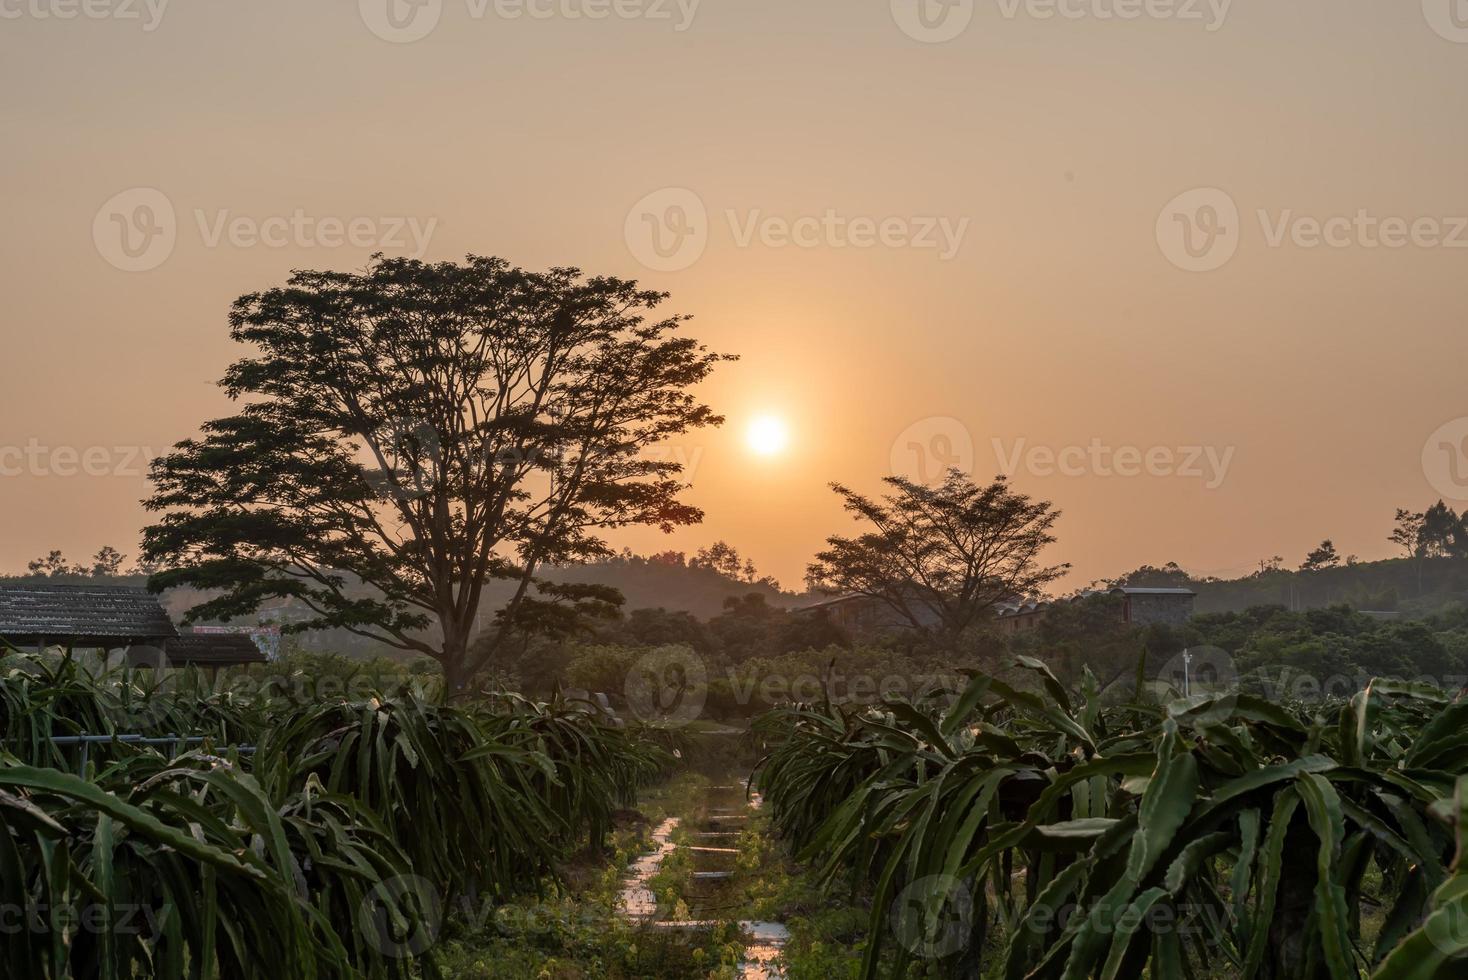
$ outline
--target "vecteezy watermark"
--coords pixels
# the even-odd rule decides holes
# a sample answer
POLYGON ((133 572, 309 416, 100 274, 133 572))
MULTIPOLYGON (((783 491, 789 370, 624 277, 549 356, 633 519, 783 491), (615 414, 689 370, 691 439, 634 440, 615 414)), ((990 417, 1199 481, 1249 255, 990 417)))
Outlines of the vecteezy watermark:
POLYGON ((1240 219, 1236 204, 1226 192, 1216 188, 1199 188, 1177 195, 1163 208, 1157 218, 1155 230, 1156 239, 1162 252, 1171 263, 1187 271, 1198 272, 1212 271, 1227 263, 1237 250, 1240 238, 1240 219))
POLYGON ((939 874, 921 877, 908 884, 893 901, 889 909, 889 920, 894 937, 912 954, 924 959, 942 959, 963 951, 973 940, 975 917, 975 905, 970 887, 956 876, 939 874))
MULTIPOLYGON (((587 466, 603 463, 623 465, 630 459, 617 446, 589 447, 573 455, 561 447, 498 445, 479 440, 474 434, 441 432, 433 423, 419 419, 387 418, 374 433, 353 433, 362 442, 356 457, 362 477, 377 498, 409 503, 443 491, 448 468, 482 471, 557 472, 568 466, 587 466), (445 451, 445 440, 453 439, 452 451, 445 451)), ((642 447, 631 460, 656 467, 661 473, 675 472, 693 481, 704 455, 704 446, 663 443, 642 447)))
POLYGON ((0 20, 17 20, 24 19, 69 21, 79 19, 98 21, 107 20, 139 24, 144 32, 151 33, 160 25, 170 0, 0 0, 0 20))
MULTIPOLYGON (((259 216, 238 214, 231 210, 194 208, 191 214, 201 243, 208 248, 353 248, 403 252, 415 259, 424 257, 438 225, 438 219, 413 216, 336 216, 311 214, 299 207, 286 214, 259 216)), ((180 223, 172 200, 158 189, 141 187, 125 190, 106 201, 95 213, 92 230, 94 243, 100 255, 114 267, 131 273, 157 269, 171 256, 177 244, 180 223)))
MULTIPOLYGON (((1468 215, 1382 215, 1361 207, 1353 212, 1314 216, 1287 208, 1276 211, 1257 209, 1255 213, 1266 248, 1397 250, 1405 248, 1432 249, 1468 248, 1468 215)), ((1158 214, 1155 237, 1164 256, 1177 267, 1192 272, 1214 271, 1232 259, 1242 240, 1243 224, 1238 206, 1228 192, 1210 187, 1187 191, 1172 199, 1158 214)))
POLYGON ((1433 31, 1443 38, 1456 43, 1468 43, 1468 0, 1422 0, 1422 10, 1426 21, 1433 31))
POLYGON ((136 903, 32 903, 0 903, 0 936, 62 934, 160 935, 174 911, 171 905, 154 906, 136 903))
POLYGON ((1429 914, 1423 925, 1423 932, 1431 943, 1449 959, 1462 964, 1468 955, 1463 952, 1468 946, 1468 911, 1460 901, 1446 901, 1429 914))
POLYGON ((995 0, 1003 17, 1012 20, 1022 16, 1040 20, 1054 19, 1111 21, 1166 20, 1203 25, 1205 32, 1215 32, 1224 25, 1234 0, 995 0))
MULTIPOLYGON (((691 27, 702 0, 464 0, 465 12, 473 21, 492 17, 504 20, 572 21, 637 20, 669 24, 675 32, 685 32, 691 27)), ((359 13, 363 22, 376 37, 392 43, 413 43, 426 37, 438 27, 444 12, 445 0, 358 0, 359 13)))
POLYGON ((1446 499, 1468 500, 1468 417, 1459 417, 1446 422, 1431 434, 1423 445, 1421 458, 1424 474, 1435 491, 1446 499))
MULTIPOLYGON (((929 215, 879 217, 844 214, 831 207, 817 213, 778 215, 755 209, 725 209, 723 217, 735 247, 819 249, 903 249, 936 251, 942 260, 952 260, 960 250, 971 219, 929 215)), ((670 187, 651 192, 633 205, 624 221, 624 238, 634 258, 651 270, 662 272, 680 271, 693 265, 707 249, 714 223, 701 196, 685 187, 670 187)))
POLYGON ((1206 489, 1216 489, 1224 482, 1237 447, 1194 446, 1111 446, 1094 437, 1085 445, 1070 445, 1058 448, 1042 445, 1030 445, 1022 437, 1006 448, 1003 440, 994 437, 991 441, 1001 475, 1012 476, 1022 470, 1029 475, 1042 478, 1057 475, 1068 477, 1092 476, 1106 478, 1166 477, 1201 480, 1206 489))
POLYGON ((892 443, 889 460, 891 473, 922 485, 933 485, 941 483, 951 469, 971 476, 974 471, 974 444, 970 430, 962 421, 951 417, 936 416, 919 420, 903 430, 892 443))
POLYGON ((27 476, 46 478, 54 477, 67 478, 79 476, 92 477, 141 477, 147 474, 149 464, 156 454, 151 448, 138 446, 96 446, 86 447, 45 445, 34 437, 22 445, 0 446, 0 478, 27 476))
MULTIPOLYGON (((1149 19, 1201 24, 1206 32, 1215 32, 1224 25, 1233 0, 996 0, 996 5, 1003 19, 1127 21, 1149 19)), ((968 29, 975 14, 975 0, 890 0, 893 20, 904 33, 915 40, 926 43, 940 43, 952 40, 968 29)))
POLYGON ((361 900, 359 921, 363 924, 366 942, 380 954, 395 959, 406 959, 422 955, 436 944, 443 922, 442 899, 429 879, 413 874, 393 876, 375 884, 361 900))
POLYGON ((756 208, 743 213, 730 209, 725 215, 737 246, 746 249, 756 242, 767 248, 794 247, 804 249, 829 248, 937 250, 940 259, 947 261, 958 256, 971 219, 932 215, 914 216, 847 216, 829 207, 818 215, 781 216, 767 214, 756 208))
POLYGON ((443 477, 444 455, 438 431, 432 424, 423 420, 405 419, 390 419, 370 440, 363 437, 370 447, 364 451, 370 460, 363 468, 364 478, 377 496, 405 503, 420 499, 432 493, 443 477))
POLYGON ((710 227, 707 209, 698 194, 686 188, 671 187, 654 191, 637 201, 628 212, 624 225, 624 238, 634 258, 650 270, 661 272, 679 271, 692 265, 700 258, 707 247, 710 235, 710 227))
POLYGON ((102 257, 116 268, 130 272, 147 271, 158 267, 171 255, 177 241, 177 221, 172 201, 158 189, 138 187, 126 190, 115 195, 99 207, 94 217, 92 232, 94 243, 102 257))
POLYGON ((826 698, 837 704, 870 704, 886 700, 940 697, 963 690, 969 681, 963 674, 938 672, 910 673, 889 672, 884 674, 861 672, 849 674, 839 669, 828 669, 819 676, 814 673, 787 674, 779 671, 747 672, 731 667, 725 669, 726 691, 740 708, 756 704, 773 705, 792 702, 813 703, 826 698))
POLYGON ((1206 724, 1224 721, 1231 716, 1236 705, 1239 691, 1239 675, 1232 656, 1224 649, 1207 644, 1187 648, 1163 662, 1154 679, 1163 688, 1159 693, 1166 699, 1183 699, 1175 703, 1174 714, 1193 724, 1206 724))
POLYGON ((640 721, 669 725, 683 725, 696 720, 702 712, 708 693, 707 668, 702 658, 689 649, 681 647, 661 647, 639 658, 625 678, 624 693, 631 711, 640 721))
POLYGON ((891 12, 895 23, 910 38, 925 43, 941 43, 952 40, 960 35, 969 27, 975 13, 975 0, 891 0, 891 12))
POLYGON ((1425 248, 1468 248, 1468 216, 1376 216, 1366 209, 1358 209, 1351 215, 1333 215, 1322 218, 1297 214, 1290 208, 1273 214, 1261 209, 1257 213, 1267 246, 1277 248, 1288 244, 1301 248, 1357 248, 1372 249, 1425 248))
MULTIPOLYGON (((1276 703, 1303 701, 1310 702, 1340 702, 1350 698, 1381 677, 1362 670, 1352 673, 1314 673, 1287 666, 1261 667, 1239 675, 1240 690, 1276 703)), ((1458 674, 1424 675, 1391 678, 1449 693, 1458 693, 1468 688, 1468 675, 1458 674)))

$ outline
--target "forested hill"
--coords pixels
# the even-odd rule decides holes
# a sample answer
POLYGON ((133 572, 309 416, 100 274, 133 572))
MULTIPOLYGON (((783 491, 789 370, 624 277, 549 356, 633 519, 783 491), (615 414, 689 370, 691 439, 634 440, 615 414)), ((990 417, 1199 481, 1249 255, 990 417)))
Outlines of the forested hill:
MULTIPOLYGON (((705 620, 723 613, 726 599, 758 593, 772 606, 786 608, 802 603, 801 597, 781 590, 773 580, 754 576, 743 569, 721 568, 697 561, 682 562, 677 555, 646 557, 625 555, 607 561, 548 570, 544 577, 554 581, 581 584, 602 584, 616 587, 625 596, 624 610, 655 608, 686 612, 705 620)), ((505 582, 487 586, 483 608, 500 608, 510 596, 510 585, 505 582)))
POLYGON ((1147 566, 1114 580, 1115 584, 1142 586, 1185 586, 1197 591, 1196 613, 1237 612, 1256 606, 1279 605, 1300 610, 1346 604, 1358 610, 1393 612, 1409 617, 1426 616, 1456 602, 1468 602, 1468 558, 1425 557, 1342 564, 1314 570, 1290 570, 1269 566, 1254 574, 1234 580, 1194 578, 1173 563, 1161 567, 1147 566))

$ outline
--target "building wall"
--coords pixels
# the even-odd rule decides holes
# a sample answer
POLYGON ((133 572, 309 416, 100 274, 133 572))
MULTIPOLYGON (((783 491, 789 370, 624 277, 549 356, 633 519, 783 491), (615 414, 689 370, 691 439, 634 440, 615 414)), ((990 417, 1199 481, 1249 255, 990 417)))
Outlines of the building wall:
POLYGON ((1016 633, 1030 630, 1038 626, 1047 611, 1043 606, 1042 608, 1004 615, 1000 616, 995 622, 998 629, 1003 633, 1016 633))
MULTIPOLYGON (((900 630, 912 628, 912 623, 903 615, 886 603, 880 600, 862 596, 848 598, 828 603, 820 607, 832 621, 846 630, 857 632, 875 630, 900 630)), ((933 628, 941 624, 941 620, 934 610, 924 604, 915 602, 912 610, 922 627, 933 628)))
POLYGON ((1165 624, 1175 626, 1182 626, 1192 616, 1195 599, 1195 595, 1173 594, 1150 595, 1146 594, 1132 594, 1127 597, 1129 608, 1129 621, 1137 625, 1165 624))

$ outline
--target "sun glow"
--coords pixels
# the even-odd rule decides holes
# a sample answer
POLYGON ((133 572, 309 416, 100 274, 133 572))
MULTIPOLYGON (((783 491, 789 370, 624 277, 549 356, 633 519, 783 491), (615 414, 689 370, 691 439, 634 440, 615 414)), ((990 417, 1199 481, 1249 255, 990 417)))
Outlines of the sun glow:
POLYGON ((784 420, 770 415, 762 415, 752 420, 746 431, 746 443, 754 453, 764 456, 772 456, 781 453, 789 444, 789 432, 784 420))

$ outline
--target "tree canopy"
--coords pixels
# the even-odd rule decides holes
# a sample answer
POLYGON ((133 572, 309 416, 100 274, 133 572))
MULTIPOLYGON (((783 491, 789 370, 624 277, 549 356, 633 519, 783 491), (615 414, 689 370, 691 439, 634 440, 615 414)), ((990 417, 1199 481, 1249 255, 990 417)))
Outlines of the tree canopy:
POLYGON ((619 600, 613 589, 541 589, 537 570, 611 554, 602 533, 628 524, 671 528, 700 521, 702 512, 680 500, 682 464, 648 450, 694 429, 723 422, 691 392, 726 357, 678 333, 685 316, 652 317, 667 295, 566 267, 531 273, 498 258, 470 256, 461 264, 378 258, 360 273, 296 271, 285 286, 242 296, 229 314, 232 338, 253 350, 230 367, 221 384, 240 410, 202 425, 202 437, 181 442, 151 467, 155 490, 145 506, 163 516, 144 532, 144 557, 165 567, 150 583, 157 590, 183 584, 216 591, 188 619, 227 619, 252 613, 267 599, 291 596, 311 611, 291 631, 338 627, 440 660, 451 691, 460 691, 519 631, 567 629, 566 607, 599 613, 619 600), (513 595, 470 653, 482 589, 493 579, 512 581, 513 595))
POLYGON ((953 637, 990 615, 996 603, 1038 597, 1046 586, 1063 575, 1069 565, 1043 565, 1038 555, 1055 540, 1051 530, 1060 513, 1047 501, 1035 501, 1011 488, 1004 476, 983 487, 958 470, 950 470, 942 483, 929 487, 898 476, 884 478, 890 492, 875 501, 836 483, 831 488, 842 497, 845 509, 869 529, 855 538, 833 536, 807 569, 808 584, 823 592, 867 596, 883 602, 914 627, 953 637))

